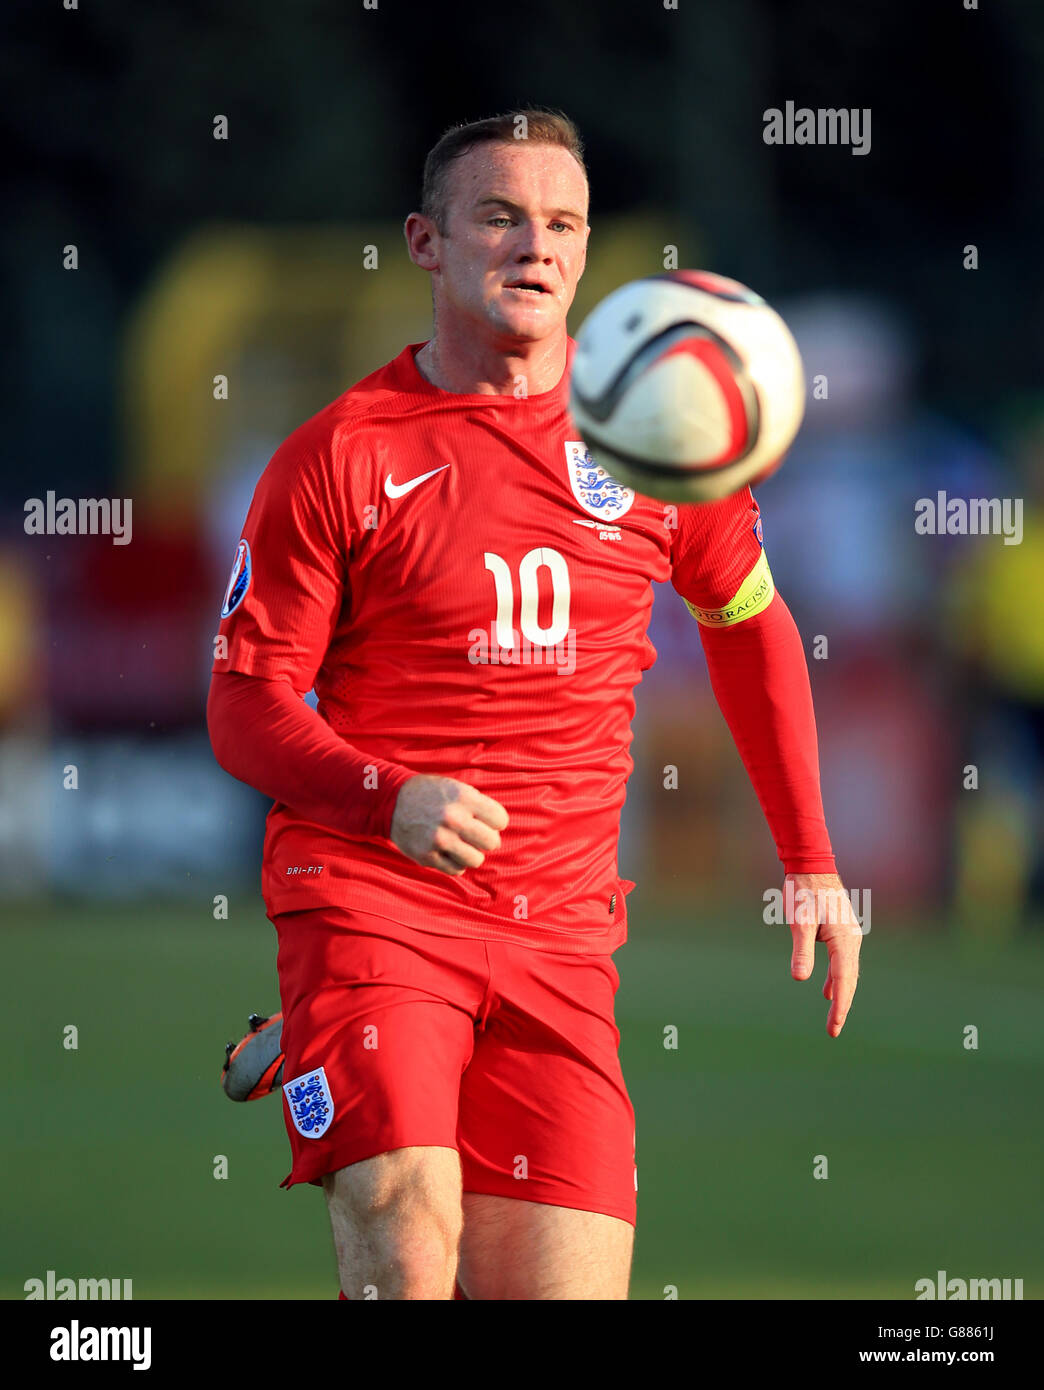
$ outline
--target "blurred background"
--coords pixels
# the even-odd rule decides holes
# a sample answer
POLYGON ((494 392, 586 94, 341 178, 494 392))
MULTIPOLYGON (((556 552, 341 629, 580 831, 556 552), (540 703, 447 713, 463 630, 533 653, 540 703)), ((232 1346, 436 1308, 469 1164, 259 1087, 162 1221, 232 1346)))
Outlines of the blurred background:
POLYGON ((224 583, 254 485, 274 449, 295 426, 430 329, 428 280, 407 258, 400 224, 417 203, 423 157, 447 125, 535 103, 564 109, 586 140, 594 231, 570 327, 620 282, 663 269, 665 252, 748 283, 782 311, 798 338, 809 377, 828 381, 782 471, 758 490, 772 572, 804 635, 816 703, 827 819, 842 877, 873 900, 860 995, 841 1042, 828 1042, 819 985, 789 982, 789 932, 762 924, 762 893, 781 877, 772 843, 708 685, 696 626, 669 585, 657 597, 650 634, 660 659, 641 685, 619 871, 636 880, 618 1004, 625 1072, 637 1110, 640 1207, 634 1297, 911 1298, 921 1276, 1020 1277, 1040 1297, 1040 988, 1044 978, 1044 395, 1042 391, 1044 16, 1033 0, 841 7, 819 0, 529 5, 511 12, 466 0, 445 9, 231 0, 144 7, 105 0, 78 8, 24 6, 5 17, 0 105, 5 161, 0 251, 5 449, 0 485, 0 909, 8 988, 6 1191, 0 1294, 18 1299, 31 1276, 132 1277, 136 1297, 336 1297, 336 1275, 320 1196, 278 1191, 289 1153, 276 1100, 233 1108, 217 1086, 224 1043, 278 1004, 274 937, 259 896, 263 799, 220 771, 202 717, 224 583), (54 496, 133 499, 133 541, 25 534, 26 500, 54 496), (871 149, 765 144, 763 112, 786 103, 872 110, 871 149), (916 501, 946 496, 1024 499, 1023 538, 915 533, 916 501), (812 1180, 814 1155, 830 1157, 830 1179, 812 1180))

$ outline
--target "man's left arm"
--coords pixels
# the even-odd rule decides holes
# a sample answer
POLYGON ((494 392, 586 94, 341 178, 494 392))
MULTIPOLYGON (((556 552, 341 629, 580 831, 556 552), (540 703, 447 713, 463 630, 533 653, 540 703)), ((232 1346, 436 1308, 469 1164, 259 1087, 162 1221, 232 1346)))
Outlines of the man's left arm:
POLYGON ((679 537, 672 580, 698 622, 712 687, 765 815, 786 875, 785 894, 793 937, 791 978, 804 981, 813 973, 815 940, 826 943, 830 961, 824 995, 831 1003, 827 1024, 829 1036, 839 1036, 856 988, 861 932, 836 868, 822 806, 815 718, 806 660, 794 618, 774 586, 762 542, 760 513, 749 490, 696 510, 689 537, 679 537))
POLYGON ((806 981, 814 969, 814 942, 826 943, 830 962, 823 996, 831 1002, 826 1028, 831 1037, 839 1036, 856 990, 861 932, 835 866, 822 808, 815 718, 805 654, 793 617, 777 591, 763 612, 736 626, 710 629, 701 625, 700 633, 713 689, 768 822, 787 879, 784 890, 793 937, 791 976, 806 981))

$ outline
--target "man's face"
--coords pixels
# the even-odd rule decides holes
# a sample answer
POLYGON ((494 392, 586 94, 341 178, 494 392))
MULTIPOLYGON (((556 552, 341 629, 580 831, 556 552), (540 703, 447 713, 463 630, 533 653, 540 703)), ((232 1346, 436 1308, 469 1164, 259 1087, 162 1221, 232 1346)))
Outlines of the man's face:
POLYGON ((574 157, 563 147, 520 140, 511 144, 485 141, 451 164, 445 222, 447 235, 432 238, 434 290, 440 323, 446 314, 472 321, 480 331, 519 341, 537 341, 562 330, 586 259, 588 195, 585 175, 574 157), (524 283, 538 288, 519 288, 524 283))

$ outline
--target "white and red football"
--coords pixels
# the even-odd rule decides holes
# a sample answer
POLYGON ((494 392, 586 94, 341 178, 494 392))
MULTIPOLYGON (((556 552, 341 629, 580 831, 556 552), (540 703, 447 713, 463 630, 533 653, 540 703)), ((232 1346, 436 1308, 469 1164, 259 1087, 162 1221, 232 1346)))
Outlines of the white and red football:
POLYGON ((571 373, 570 412, 594 459, 616 480, 654 498, 679 503, 713 501, 763 479, 779 467, 803 420, 806 384, 799 351, 783 319, 758 295, 734 280, 706 271, 682 269, 629 282, 602 300, 580 327, 571 373))

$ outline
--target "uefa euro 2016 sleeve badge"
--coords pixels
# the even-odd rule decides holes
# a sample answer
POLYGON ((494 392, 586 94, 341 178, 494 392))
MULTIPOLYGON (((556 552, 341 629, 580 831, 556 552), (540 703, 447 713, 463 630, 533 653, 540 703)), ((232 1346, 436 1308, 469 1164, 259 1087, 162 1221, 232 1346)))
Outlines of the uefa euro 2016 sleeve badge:
POLYGON ((334 1115, 334 1106, 324 1068, 319 1067, 284 1084, 283 1088, 294 1124, 299 1134, 307 1138, 320 1138, 327 1132, 334 1115))
POLYGON ((222 619, 230 616, 241 603, 249 588, 251 577, 251 556, 249 544, 245 539, 241 539, 238 545, 221 612, 222 619))

